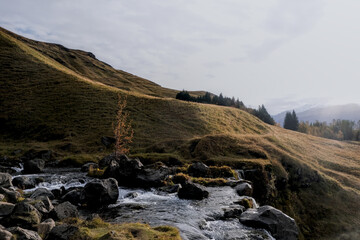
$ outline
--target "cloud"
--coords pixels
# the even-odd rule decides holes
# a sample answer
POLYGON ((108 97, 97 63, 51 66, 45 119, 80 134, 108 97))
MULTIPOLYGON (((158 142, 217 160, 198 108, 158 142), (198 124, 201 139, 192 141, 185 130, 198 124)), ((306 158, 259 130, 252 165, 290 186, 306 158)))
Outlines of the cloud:
MULTIPOLYGON (((329 51, 325 45, 323 49, 312 47, 313 39, 307 39, 309 33, 316 32, 323 34, 318 26, 324 16, 340 24, 342 19, 333 19, 333 14, 325 11, 329 5, 344 7, 334 1, 316 0, 269 0, 265 1, 211 0, 196 0, 192 1, 178 0, 137 1, 117 0, 98 1, 94 0, 60 1, 36 0, 31 1, 23 0, 1 1, 0 25, 10 30, 33 39, 59 43, 67 47, 91 51, 100 59, 115 67, 149 79, 164 86, 179 89, 202 89, 226 94, 248 100, 250 104, 258 105, 275 96, 284 97, 289 93, 280 87, 287 86, 299 99, 308 86, 296 87, 293 82, 309 78, 308 82, 314 82, 313 72, 318 72, 318 76, 335 76, 333 69, 325 68, 319 60, 316 66, 308 63, 307 56, 300 58, 293 54, 301 55, 304 49, 329 59, 326 55, 329 51), (307 66, 303 71, 299 71, 298 66, 307 66), (305 38, 310 44, 298 40, 305 38)), ((323 86, 323 82, 313 85, 313 93, 324 91, 318 87, 323 86)), ((356 76, 356 71, 349 70, 346 76, 356 76)), ((338 40, 335 35, 331 35, 333 41, 338 40)), ((345 7, 350 7, 356 3, 352 2, 345 7)), ((354 67, 346 62, 342 65, 354 67)))

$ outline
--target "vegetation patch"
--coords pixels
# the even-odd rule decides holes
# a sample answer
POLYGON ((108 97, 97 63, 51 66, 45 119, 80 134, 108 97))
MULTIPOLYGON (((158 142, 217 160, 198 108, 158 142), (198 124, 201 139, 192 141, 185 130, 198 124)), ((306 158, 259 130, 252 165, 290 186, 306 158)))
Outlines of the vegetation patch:
POLYGON ((171 181, 176 184, 180 184, 190 181, 206 186, 225 186, 227 183, 229 181, 223 178, 208 178, 196 177, 192 177, 186 174, 182 173, 178 173, 172 177, 171 181))
POLYGON ((94 168, 93 165, 90 165, 89 168, 88 173, 87 175, 91 177, 97 178, 101 178, 104 175, 106 168, 102 169, 98 168, 94 168))
POLYGON ((75 155, 71 155, 64 158, 59 164, 61 166, 67 167, 70 166, 76 167, 80 167, 86 163, 89 162, 98 162, 98 160, 96 157, 96 156, 88 154, 79 154, 75 155))
POLYGON ((84 221, 79 219, 75 219, 65 220, 66 223, 76 227, 79 229, 77 233, 72 236, 72 239, 81 240, 90 240, 121 239, 125 239, 150 240, 154 239, 159 240, 181 240, 179 232, 177 228, 169 226, 160 226, 152 228, 152 227, 146 224, 136 223, 132 223, 112 224, 104 222, 101 218, 95 218, 88 221, 84 221))

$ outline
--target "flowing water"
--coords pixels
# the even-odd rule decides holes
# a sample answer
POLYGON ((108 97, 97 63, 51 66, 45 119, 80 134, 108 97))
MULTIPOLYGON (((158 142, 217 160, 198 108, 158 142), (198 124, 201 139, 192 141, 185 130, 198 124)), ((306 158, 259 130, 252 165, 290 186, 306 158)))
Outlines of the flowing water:
MULTIPOLYGON (((150 224, 151 226, 168 225, 175 226, 180 230, 182 239, 187 240, 200 240, 204 239, 223 240, 237 240, 254 239, 258 240, 267 239, 274 240, 267 231, 247 227, 241 224, 238 219, 233 219, 221 220, 225 208, 233 206, 233 202, 240 199, 240 198, 231 187, 208 187, 209 194, 209 198, 200 201, 184 200, 178 198, 176 194, 171 194, 165 193, 155 190, 132 189, 119 187, 119 198, 116 204, 110 205, 108 210, 100 214, 106 221, 115 222, 141 222, 150 224)), ((31 192, 40 187, 44 187, 48 189, 56 189, 62 187, 68 188, 73 187, 83 187, 87 182, 92 181, 92 178, 87 177, 85 173, 81 173, 78 169, 49 169, 44 173, 40 174, 24 175, 31 178, 41 178, 45 181, 40 183, 33 189, 26 190, 26 192, 31 192)))

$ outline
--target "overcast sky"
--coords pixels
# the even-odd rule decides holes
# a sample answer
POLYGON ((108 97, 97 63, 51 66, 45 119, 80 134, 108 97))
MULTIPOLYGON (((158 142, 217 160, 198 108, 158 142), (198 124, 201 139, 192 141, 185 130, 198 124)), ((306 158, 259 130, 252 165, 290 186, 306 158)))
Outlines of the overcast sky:
POLYGON ((304 105, 325 104, 360 103, 360 0, 222 0, 107 0, 101 1, 91 0, 63 1, 37 0, 0 0, 0 26, 17 33, 36 40, 59 43, 70 48, 80 49, 93 52, 97 58, 106 62, 117 68, 151 80, 165 87, 190 90, 205 90, 218 94, 238 97, 246 104, 254 107, 263 103, 272 114, 304 105))

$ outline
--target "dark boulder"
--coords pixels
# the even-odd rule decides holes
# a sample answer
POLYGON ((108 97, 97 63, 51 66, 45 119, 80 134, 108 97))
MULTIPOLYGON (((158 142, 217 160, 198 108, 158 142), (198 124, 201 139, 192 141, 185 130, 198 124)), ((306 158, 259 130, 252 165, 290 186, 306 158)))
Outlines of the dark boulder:
POLYGON ((234 188, 239 196, 252 196, 253 190, 252 186, 248 183, 244 182, 238 185, 234 188))
POLYGON ((272 235, 272 236, 278 240, 297 240, 299 231, 294 219, 293 219, 282 212, 281 211, 270 206, 263 206, 256 209, 249 209, 244 212, 240 217, 240 221, 244 224, 250 226, 250 227, 261 228, 268 230, 272 235))
POLYGON ((61 197, 64 193, 62 188, 58 188, 60 189, 52 189, 51 192, 54 196, 55 199, 57 199, 61 197))
POLYGON ((177 193, 180 189, 182 187, 181 184, 173 184, 175 185, 160 187, 159 190, 167 193, 177 193))
POLYGON ((193 163, 188 169, 188 173, 190 176, 197 177, 208 177, 209 173, 209 167, 203 163, 199 162, 195 162, 197 163, 193 163))
MULTIPOLYGON (((103 176, 106 178, 115 178, 121 185, 130 186, 140 186, 139 182, 138 177, 144 168, 143 164, 137 159, 131 159, 124 155, 117 156, 113 155, 109 155, 101 160, 98 165, 102 168, 106 167, 106 169, 103 176)), ((152 174, 142 173, 146 176, 152 174)))
POLYGON ((9 189, 1 187, 0 188, 0 193, 4 195, 6 197, 7 201, 13 203, 17 203, 19 198, 21 197, 21 194, 18 192, 14 190, 9 189))
POLYGON ((48 197, 46 196, 38 196, 33 202, 34 207, 41 213, 44 214, 50 213, 54 207, 52 204, 52 203, 48 197))
POLYGON ((86 184, 82 192, 81 200, 90 208, 98 208, 109 205, 110 204, 116 203, 117 200, 119 196, 118 183, 114 178, 107 178, 109 179, 100 180, 96 180, 92 182, 86 184))
POLYGON ((16 236, 15 240, 42 240, 42 239, 37 232, 26 229, 24 229, 20 227, 10 227, 12 228, 8 228, 8 231, 12 233, 12 234, 16 236))
POLYGON ((40 196, 46 196, 51 200, 53 200, 55 198, 52 192, 49 190, 45 188, 39 188, 35 190, 32 194, 30 198, 33 198, 34 199, 40 196))
POLYGON ((52 240, 69 240, 76 239, 75 236, 79 231, 79 228, 75 226, 67 224, 60 224, 62 225, 55 226, 50 232, 47 238, 47 239, 52 240))
POLYGON ((168 167, 164 166, 161 167, 157 169, 149 168, 144 169, 140 171, 136 178, 137 185, 142 187, 144 188, 157 187, 164 186, 164 181, 168 175, 172 172, 168 167))
POLYGON ((50 218, 38 224, 37 229, 38 234, 41 236, 46 237, 51 231, 55 226, 56 225, 54 220, 50 218))
POLYGON ((64 201, 68 201, 72 204, 74 205, 78 205, 81 204, 81 197, 83 189, 81 188, 77 189, 75 189, 68 192, 64 195, 62 196, 61 200, 64 201))
POLYGON ((15 206, 15 204, 4 202, 0 202, 0 217, 3 217, 11 214, 15 206))
POLYGON ((231 206, 233 207, 229 207, 222 210, 224 210, 224 214, 223 218, 225 219, 232 218, 240 218, 241 214, 244 212, 245 208, 242 206, 235 206, 237 207, 231 206))
POLYGON ((20 189, 28 189, 36 187, 34 186, 36 185, 34 180, 29 178, 30 177, 24 176, 20 176, 13 178, 12 183, 14 186, 19 188, 20 189))
POLYGON ((136 192, 130 192, 123 197, 125 198, 134 199, 135 198, 139 196, 140 195, 136 192))
POLYGON ((99 168, 98 164, 93 162, 87 162, 89 163, 84 163, 86 164, 82 165, 81 170, 83 172, 88 172, 90 168, 97 169, 95 168, 99 168))
POLYGON ((51 215, 55 220, 62 220, 68 218, 75 218, 79 217, 79 214, 77 208, 69 202, 65 202, 58 205, 52 210, 51 215))
POLYGON ((201 186, 197 184, 188 182, 183 184, 182 183, 182 188, 179 189, 178 196, 179 198, 184 199, 201 200, 208 197, 209 193, 201 186))
POLYGON ((19 202, 21 203, 16 204, 13 211, 10 216, 6 218, 3 222, 5 226, 19 226, 24 227, 28 229, 35 229, 36 225, 40 223, 42 217, 40 213, 35 207, 28 203, 24 202, 19 202))
POLYGON ((29 160, 24 163, 24 168, 23 173, 31 174, 36 173, 41 173, 43 170, 45 166, 45 161, 42 159, 36 158, 38 159, 35 159, 29 160))
POLYGON ((12 176, 8 173, 1 173, 0 171, 0 187, 8 188, 13 186, 12 183, 12 176))
POLYGON ((114 161, 118 164, 118 168, 115 164, 115 167, 117 167, 116 171, 120 176, 121 177, 129 177, 136 176, 143 167, 143 164, 137 159, 131 159, 124 155, 114 156, 116 155, 109 155, 102 159, 99 163, 100 168, 108 167, 112 161, 114 161))

